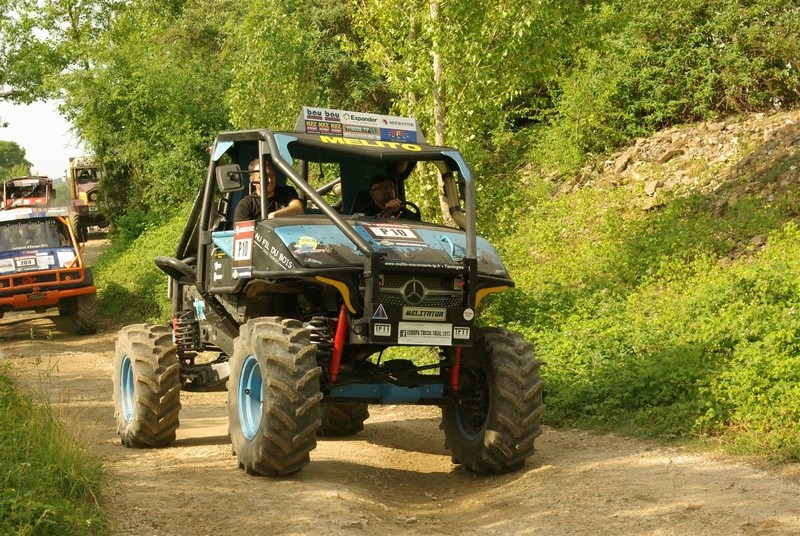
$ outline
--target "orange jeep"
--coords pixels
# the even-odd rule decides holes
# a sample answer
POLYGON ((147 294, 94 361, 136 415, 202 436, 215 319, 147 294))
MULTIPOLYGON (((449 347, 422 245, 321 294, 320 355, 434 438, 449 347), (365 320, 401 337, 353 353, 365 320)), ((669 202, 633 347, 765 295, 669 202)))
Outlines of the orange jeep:
POLYGON ((92 334, 97 330, 96 301, 96 291, 90 269, 85 266, 75 232, 69 222, 69 212, 67 208, 12 208, 0 211, 0 318, 7 311, 33 310, 38 312, 57 307, 61 316, 71 316, 77 334, 92 334))

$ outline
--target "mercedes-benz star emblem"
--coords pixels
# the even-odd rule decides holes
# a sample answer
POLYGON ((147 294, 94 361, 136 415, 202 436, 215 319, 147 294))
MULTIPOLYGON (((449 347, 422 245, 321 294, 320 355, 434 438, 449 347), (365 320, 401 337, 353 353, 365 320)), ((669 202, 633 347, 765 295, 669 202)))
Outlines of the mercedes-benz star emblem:
POLYGON ((410 279, 404 286, 402 290, 402 295, 407 304, 414 305, 422 303, 427 292, 422 282, 416 279, 410 279))

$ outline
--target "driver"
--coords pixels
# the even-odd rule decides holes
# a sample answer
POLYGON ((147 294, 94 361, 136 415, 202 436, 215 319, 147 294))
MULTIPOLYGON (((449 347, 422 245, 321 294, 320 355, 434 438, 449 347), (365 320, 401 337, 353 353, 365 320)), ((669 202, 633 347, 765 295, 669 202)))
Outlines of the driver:
POLYGON ((405 204, 397 195, 397 190, 395 182, 386 175, 377 175, 371 178, 369 193, 369 198, 364 200, 363 206, 355 208, 354 212, 362 213, 368 216, 380 216, 407 219, 420 220, 420 214, 409 210, 405 208, 405 204))

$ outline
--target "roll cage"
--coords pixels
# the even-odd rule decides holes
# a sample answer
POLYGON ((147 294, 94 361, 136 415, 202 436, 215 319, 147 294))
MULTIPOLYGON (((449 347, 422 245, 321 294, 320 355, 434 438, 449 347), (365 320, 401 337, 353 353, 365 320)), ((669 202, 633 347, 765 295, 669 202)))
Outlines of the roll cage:
MULTIPOLYGON (((445 192, 452 217, 466 233, 466 255, 463 260, 474 276, 477 259, 475 216, 475 187, 472 173, 459 151, 452 148, 413 143, 357 139, 293 132, 275 132, 267 130, 250 130, 221 133, 215 140, 204 186, 196 199, 176 253, 176 259, 187 261, 205 257, 212 244, 211 234, 216 228, 215 216, 222 206, 221 218, 231 222, 234 206, 244 194, 245 185, 249 183, 247 165, 254 158, 260 158, 261 180, 266 182, 264 163, 268 160, 276 171, 278 184, 292 184, 306 205, 306 212, 323 214, 349 239, 365 259, 364 272, 375 273, 376 253, 345 219, 358 216, 347 213, 347 201, 338 211, 323 196, 337 183, 341 187, 343 198, 349 200, 355 191, 368 189, 370 175, 376 172, 391 170, 402 191, 404 182, 417 162, 432 162, 442 175, 445 192), (336 163, 340 165, 341 177, 317 189, 308 183, 309 165, 313 164, 336 163)), ((201 293, 206 287, 204 263, 200 262, 191 276, 201 293)), ((266 196, 261 196, 262 214, 266 214, 266 196)))

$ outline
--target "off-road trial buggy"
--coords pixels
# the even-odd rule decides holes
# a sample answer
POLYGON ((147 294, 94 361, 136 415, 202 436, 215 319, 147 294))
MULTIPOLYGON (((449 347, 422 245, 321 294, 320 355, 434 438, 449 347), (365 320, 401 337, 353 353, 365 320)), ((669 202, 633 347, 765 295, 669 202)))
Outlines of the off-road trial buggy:
POLYGON ((85 266, 76 235, 69 222, 69 212, 67 208, 13 208, 0 211, 0 318, 5 312, 31 310, 41 312, 57 306, 60 316, 70 316, 74 331, 79 334, 93 333, 97 330, 96 301, 96 292, 90 268, 85 266))
POLYGON ((119 331, 113 369, 115 417, 122 444, 132 447, 163 447, 174 441, 179 423, 180 391, 228 390, 229 435, 240 467, 253 474, 274 476, 294 473, 308 463, 318 435, 348 436, 362 431, 370 404, 425 404, 441 406, 445 438, 454 462, 480 474, 504 473, 522 467, 541 431, 542 383, 532 348, 517 332, 476 325, 476 313, 483 297, 514 285, 495 249, 475 232, 475 178, 456 149, 427 145, 414 119, 305 107, 294 132, 243 131, 220 133, 213 144, 207 176, 173 257, 157 257, 154 262, 168 275, 173 314, 171 326, 134 324, 119 331), (399 198, 405 199, 404 181, 419 163, 430 162, 441 172, 446 198, 459 229, 428 222, 365 216, 352 210, 369 189, 372 175, 388 175, 396 180, 399 198), (272 163, 280 183, 293 184, 305 202, 305 215, 232 223, 232 213, 249 180, 247 164, 259 157, 261 180, 266 185, 265 162, 272 163), (417 365, 417 359, 382 359, 384 350, 397 346, 432 347, 433 364, 417 365), (326 201, 335 192, 337 203, 326 201))

